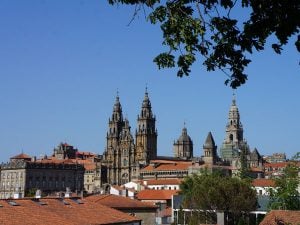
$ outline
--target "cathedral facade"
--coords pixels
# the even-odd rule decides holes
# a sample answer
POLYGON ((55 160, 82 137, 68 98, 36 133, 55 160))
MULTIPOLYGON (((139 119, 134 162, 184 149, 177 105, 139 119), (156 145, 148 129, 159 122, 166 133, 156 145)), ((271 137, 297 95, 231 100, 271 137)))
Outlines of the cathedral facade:
POLYGON ((150 160, 157 158, 157 131, 155 125, 156 119, 152 112, 151 102, 150 101, 147 90, 146 90, 140 113, 137 118, 137 128, 135 132, 135 138, 134 140, 128 120, 123 118, 122 108, 119 97, 117 94, 111 118, 109 118, 107 135, 106 140, 106 148, 103 155, 105 165, 107 169, 107 183, 120 185, 139 178, 139 170, 145 165, 149 164, 150 160))

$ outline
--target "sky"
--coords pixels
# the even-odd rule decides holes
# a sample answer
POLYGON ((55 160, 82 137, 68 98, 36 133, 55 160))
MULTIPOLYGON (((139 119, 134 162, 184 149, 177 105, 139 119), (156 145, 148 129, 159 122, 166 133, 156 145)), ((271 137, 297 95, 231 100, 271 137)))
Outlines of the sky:
MULTIPOLYGON (((231 88, 224 85, 226 77, 221 71, 207 72, 200 61, 193 66, 191 76, 182 78, 176 77, 176 69, 159 70, 152 60, 156 55, 165 50, 161 44, 162 38, 159 26, 154 26, 146 22, 143 13, 128 26, 133 14, 133 8, 122 6, 110 6, 105 0, 0 0, 0 162, 6 162, 11 157, 22 152, 33 156, 50 155, 60 142, 67 142, 80 150, 102 154, 106 144, 106 133, 108 129, 108 120, 111 115, 117 92, 119 92, 124 117, 128 117, 134 135, 146 86, 152 104, 152 108, 157 120, 156 125, 158 132, 158 155, 173 155, 173 143, 180 135, 185 121, 188 132, 194 143, 194 155, 198 156, 202 155, 202 146, 210 130, 219 148, 225 136, 225 129, 233 92, 231 88)), ((263 156, 277 152, 284 152, 290 157, 300 151, 299 146, 300 111, 299 90, 300 79, 299 54, 294 47, 293 39, 280 56, 269 50, 251 55, 252 62, 245 72, 249 75, 247 83, 235 91, 245 137, 252 150, 255 146, 263 156)))

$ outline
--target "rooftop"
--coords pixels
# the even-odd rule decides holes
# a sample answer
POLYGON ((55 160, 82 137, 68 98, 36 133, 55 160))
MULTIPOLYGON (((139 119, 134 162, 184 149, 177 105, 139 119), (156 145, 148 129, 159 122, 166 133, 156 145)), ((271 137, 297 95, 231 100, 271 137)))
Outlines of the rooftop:
POLYGON ((121 224, 131 222, 140 221, 138 218, 131 216, 119 211, 100 204, 96 204, 92 202, 84 200, 80 200, 76 198, 70 199, 47 198, 43 198, 39 200, 29 199, 18 199, 10 200, 18 204, 10 204, 8 200, 0 200, 0 205, 2 206, 0 209, 0 224, 11 225, 20 224, 25 225, 41 224, 46 225, 58 224, 71 225, 100 224, 98 225, 121 224))
POLYGON ((178 191, 179 190, 155 190, 147 189, 140 191, 137 195, 137 199, 142 200, 168 200, 172 199, 172 195, 177 195, 178 191))
POLYGON ((156 210, 157 206, 147 203, 125 197, 109 194, 107 195, 93 195, 86 198, 87 201, 89 202, 98 203, 112 208, 121 210, 122 209, 152 209, 156 210))
POLYGON ((266 215, 260 225, 274 225, 283 224, 298 225, 300 222, 300 211, 281 210, 272 210, 266 215))
POLYGON ((19 154, 10 158, 11 159, 31 159, 31 156, 28 155, 24 153, 20 153, 22 154, 19 154))
POLYGON ((259 179, 255 179, 252 181, 252 185, 255 187, 275 187, 275 181, 271 179, 267 179, 261 178, 259 179))

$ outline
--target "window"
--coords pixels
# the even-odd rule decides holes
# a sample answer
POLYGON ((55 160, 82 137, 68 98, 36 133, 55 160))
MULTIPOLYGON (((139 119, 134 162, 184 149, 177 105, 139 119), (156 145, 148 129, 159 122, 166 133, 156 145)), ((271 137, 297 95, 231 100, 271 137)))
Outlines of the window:
POLYGON ((127 159, 125 157, 123 160, 123 166, 127 166, 128 162, 127 164, 127 159))

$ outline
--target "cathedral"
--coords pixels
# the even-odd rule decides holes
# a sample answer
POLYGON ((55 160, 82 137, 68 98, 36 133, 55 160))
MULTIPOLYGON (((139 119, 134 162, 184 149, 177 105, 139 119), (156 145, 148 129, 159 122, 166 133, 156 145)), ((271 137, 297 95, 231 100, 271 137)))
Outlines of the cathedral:
POLYGON ((241 158, 244 158, 247 167, 262 167, 262 158, 256 148, 251 152, 250 148, 246 140, 243 136, 243 128, 242 124, 240 120, 240 116, 238 108, 236 102, 235 95, 233 95, 232 103, 229 112, 228 121, 226 127, 225 138, 221 147, 220 150, 221 157, 223 161, 228 163, 234 166, 240 166, 241 162, 241 158))
POLYGON ((151 161, 162 159, 165 161, 184 161, 193 163, 204 164, 210 166, 219 165, 231 165, 237 167, 241 167, 241 157, 245 158, 248 167, 262 167, 262 158, 256 148, 251 152, 249 146, 243 136, 243 127, 240 121, 240 116, 235 97, 233 96, 231 108, 230 106, 228 121, 226 127, 225 138, 220 149, 220 158, 217 153, 217 148, 211 132, 209 132, 203 146, 203 156, 199 157, 195 157, 193 153, 193 142, 191 138, 188 134, 185 125, 179 138, 174 142, 173 147, 174 157, 157 157, 157 132, 155 124, 156 119, 153 113, 147 89, 146 89, 140 111, 140 113, 137 118, 137 127, 134 138, 127 118, 123 118, 122 108, 118 94, 116 97, 111 118, 108 121, 108 129, 106 137, 106 147, 103 154, 103 165, 105 168, 104 183, 120 185, 124 184, 130 181, 140 179, 144 168, 151 164, 151 161))
POLYGON ((126 183, 139 177, 139 170, 145 165, 149 164, 150 160, 156 159, 157 155, 157 131, 155 125, 156 118, 153 114, 150 100, 146 89, 145 95, 142 104, 140 113, 137 118, 137 128, 135 132, 135 140, 133 137, 128 119, 123 119, 122 108, 118 95, 117 95, 113 109, 112 115, 108 123, 107 142, 103 157, 107 170, 107 182, 111 184, 116 184, 118 185, 126 183))

